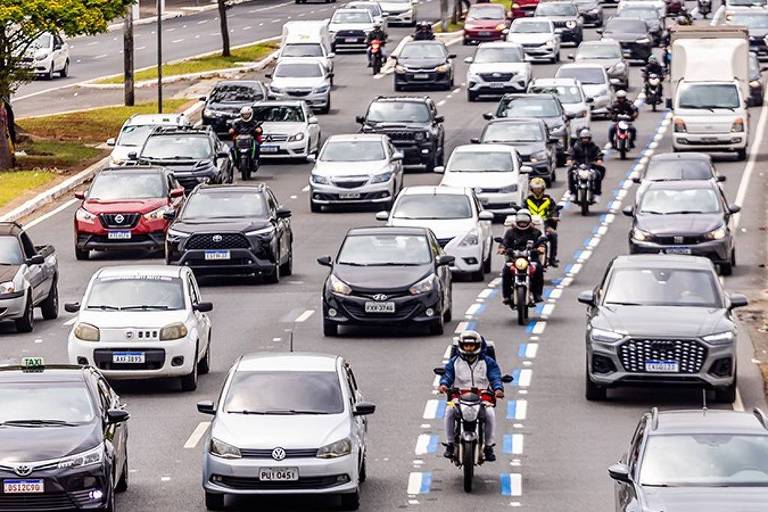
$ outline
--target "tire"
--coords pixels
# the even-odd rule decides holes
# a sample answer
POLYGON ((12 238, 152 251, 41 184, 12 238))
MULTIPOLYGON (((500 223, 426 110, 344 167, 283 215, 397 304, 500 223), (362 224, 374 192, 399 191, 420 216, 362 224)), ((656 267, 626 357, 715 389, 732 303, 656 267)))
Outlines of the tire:
POLYGON ((484 271, 481 263, 481 267, 478 271, 470 273, 470 280, 474 282, 482 282, 484 279, 484 271))
POLYGON ((438 317, 438 319, 434 321, 430 324, 429 329, 431 335, 444 335, 444 328, 443 321, 442 317, 438 317))
POLYGON ((54 70, 54 64, 52 61, 51 65, 50 70, 44 75, 46 80, 52 81, 54 78, 55 71, 54 70))
POLYGON ((373 75, 377 75, 380 73, 382 65, 381 64, 381 58, 374 58, 372 63, 373 75))
POLYGON ((217 494, 205 492, 205 503, 206 509, 210 510, 219 511, 224 509, 225 503, 225 499, 226 495, 222 494, 217 494))
POLYGON ((60 78, 64 78, 68 77, 69 73, 69 67, 70 63, 69 59, 67 59, 64 66, 60 72, 60 78))
POLYGON ((492 270, 492 254, 491 256, 492 251, 490 249, 489 252, 488 256, 483 262, 483 272, 486 273, 490 273, 492 270))
POLYGON ((467 98, 468 102, 475 102, 477 99, 477 94, 472 91, 468 90, 467 93, 467 98))
POLYGON ((180 377, 181 390, 187 392, 195 391, 197 389, 198 381, 198 373, 197 354, 197 350, 196 350, 192 367, 192 371, 187 375, 180 377))
POLYGON ((76 260, 81 261, 88 260, 89 258, 90 250, 84 249, 79 249, 75 246, 75 256, 76 260))
POLYGON ((338 324, 329 321, 323 320, 323 332, 324 336, 329 337, 334 337, 338 336, 338 324))
POLYGON ((452 306, 445 310, 442 317, 443 317, 443 321, 444 323, 448 323, 452 321, 452 306))
POLYGON ((737 161, 742 161, 746 160, 747 156, 747 149, 745 148, 743 149, 739 149, 737 152, 737 161))
POLYGON ((588 368, 585 368, 585 396, 586 400, 591 401, 601 401, 606 400, 607 396, 607 389, 603 387, 599 386, 595 384, 590 380, 589 375, 588 368))
POLYGON ((402 91, 402 86, 401 86, 395 82, 394 85, 394 90, 395 92, 399 92, 402 91))
POLYGON ((657 111, 657 105, 656 101, 653 101, 652 104, 652 111, 655 112, 657 111))
POLYGON ((728 386, 715 388, 714 393, 716 402, 726 404, 732 404, 736 400, 737 382, 735 377, 732 384, 728 386))
POLYGON ((326 106, 320 109, 320 113, 323 114, 329 114, 331 109, 331 98, 329 93, 328 100, 326 106))
POLYGON ((280 271, 282 276, 288 276, 292 275, 293 271, 293 255, 292 250, 289 253, 288 260, 282 265, 280 271))
POLYGON ((59 301, 57 279, 54 279, 51 289, 48 296, 40 305, 43 318, 47 320, 52 320, 57 318, 59 314, 59 301))
POLYGON ((720 263, 718 266, 720 271, 720 275, 724 276, 728 276, 732 275, 733 268, 731 262, 726 262, 728 263, 720 263))
POLYGON ((364 483, 367 479, 367 470, 366 457, 364 454, 363 457, 362 462, 360 467, 358 479, 360 483, 364 483))
POLYGON ((580 189, 577 193, 577 201, 580 206, 580 211, 582 216, 587 216, 589 213, 589 206, 588 202, 586 198, 586 192, 580 189))
POLYGON ((341 510, 350 511, 358 510, 360 505, 360 492, 358 488, 352 493, 342 494, 340 495, 341 503, 341 510))
POLYGON ((313 202, 310 197, 310 211, 313 213, 320 213, 322 210, 322 206, 313 202))
POLYGON ((18 333, 25 333, 32 332, 34 325, 34 308, 32 299, 31 294, 27 294, 27 300, 25 309, 22 317, 14 321, 16 329, 18 333))
POLYGON ((210 373, 211 363, 211 344, 210 333, 209 336, 208 343, 205 354, 202 360, 198 364, 198 374, 203 375, 210 373))
POLYGON ((520 287, 515 290, 516 298, 517 321, 518 325, 525 325, 526 320, 528 305, 527 303, 526 290, 520 287))
POLYGON ((476 446, 474 443, 464 441, 462 449, 463 488, 466 493, 471 493, 473 487, 475 450, 476 446))
POLYGON ((625 160, 626 159, 627 149, 627 145, 626 140, 621 140, 620 142, 619 140, 619 145, 618 150, 620 154, 620 158, 621 160, 625 160))
POLYGON ((115 492, 119 493, 123 493, 128 490, 129 482, 129 468, 127 456, 126 452, 126 460, 123 466, 121 475, 115 487, 115 492))

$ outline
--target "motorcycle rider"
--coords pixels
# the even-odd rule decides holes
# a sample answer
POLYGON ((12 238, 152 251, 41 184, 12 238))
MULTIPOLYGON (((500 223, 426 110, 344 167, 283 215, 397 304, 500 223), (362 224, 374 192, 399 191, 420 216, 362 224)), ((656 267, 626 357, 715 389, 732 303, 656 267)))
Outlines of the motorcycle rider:
MULTIPOLYGON (((613 121, 609 129, 609 140, 613 149, 616 149, 614 138, 616 130, 616 125, 619 121, 618 116, 623 115, 630 116, 630 121, 634 121, 637 117, 639 112, 632 102, 628 100, 626 91, 620 90, 615 95, 616 99, 610 108, 610 116, 613 121)), ((636 129, 631 123, 629 126, 629 149, 635 148, 636 129)))
POLYGON ((434 40, 435 37, 430 22, 423 21, 419 23, 413 36, 413 40, 434 40))
POLYGON ((645 92, 648 97, 648 79, 653 74, 657 75, 659 79, 659 96, 663 97, 663 88, 664 68, 658 61, 655 55, 651 55, 648 60, 646 65, 643 70, 643 74, 645 83, 645 92))
POLYGON ((576 197, 576 182, 572 172, 574 167, 583 164, 590 166, 595 172, 596 176, 594 181, 595 189, 593 198, 595 202, 599 202, 602 191, 602 183, 605 173, 605 168, 603 165, 603 154, 601 149, 593 142, 591 132, 585 128, 579 132, 579 139, 571 148, 566 166, 569 168, 568 177, 568 186, 572 197, 576 197))
POLYGON ((255 120, 252 106, 245 106, 241 108, 239 117, 232 121, 231 127, 229 132, 234 138, 238 135, 251 135, 253 138, 253 156, 254 162, 258 162, 260 155, 260 146, 258 140, 262 132, 262 122, 255 120))
MULTIPOLYGON (((477 331, 467 330, 460 334, 458 344, 458 354, 450 359, 445 366, 445 374, 441 377, 438 392, 446 394, 452 386, 463 390, 474 388, 492 391, 496 398, 504 398, 504 392, 501 371, 496 361, 487 354, 483 348, 483 338, 477 331)), ((495 443, 495 414, 494 407, 485 407, 485 436, 484 457, 487 462, 494 462, 496 458, 493 447, 495 443)), ((447 442, 444 454, 445 458, 453 458, 455 451, 455 424, 456 408, 447 406, 444 421, 447 442)))
MULTIPOLYGON (((513 217, 509 216, 505 222, 507 229, 504 234, 503 239, 497 250, 498 254, 504 254, 508 251, 525 249, 529 241, 534 243, 533 250, 534 255, 542 250, 541 243, 542 233, 532 226, 532 217, 530 211, 526 209, 519 209, 513 217)), ((535 258, 535 269, 531 279, 531 289, 535 302, 541 302, 544 284, 543 269, 539 259, 535 258)), ((505 263, 502 272, 502 289, 503 303, 508 305, 512 302, 513 273, 505 263)))
POLYGON ((526 206, 532 215, 538 215, 544 221, 545 235, 550 243, 550 252, 551 250, 549 265, 555 268, 559 266, 559 260, 557 259, 558 247, 557 221, 555 218, 557 214, 557 204, 555 199, 550 195, 546 193, 546 183, 542 178, 536 177, 531 180, 529 185, 530 193, 526 199, 526 206))
POLYGON ((378 39, 381 43, 379 49, 381 56, 382 62, 385 62, 387 57, 384 46, 387 40, 388 35, 383 29, 380 22, 376 22, 373 27, 373 31, 369 32, 366 38, 368 63, 368 67, 372 67, 372 61, 371 44, 373 41, 378 39))

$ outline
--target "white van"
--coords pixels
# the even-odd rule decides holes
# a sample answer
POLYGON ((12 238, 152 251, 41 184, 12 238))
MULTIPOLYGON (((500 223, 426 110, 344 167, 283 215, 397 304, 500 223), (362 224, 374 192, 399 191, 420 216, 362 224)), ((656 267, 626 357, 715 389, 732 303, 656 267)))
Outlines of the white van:
POLYGON ((335 55, 332 49, 327 22, 323 21, 291 21, 283 24, 281 47, 278 54, 277 59, 285 57, 310 57, 317 58, 326 69, 331 73, 333 72, 333 59, 335 55))

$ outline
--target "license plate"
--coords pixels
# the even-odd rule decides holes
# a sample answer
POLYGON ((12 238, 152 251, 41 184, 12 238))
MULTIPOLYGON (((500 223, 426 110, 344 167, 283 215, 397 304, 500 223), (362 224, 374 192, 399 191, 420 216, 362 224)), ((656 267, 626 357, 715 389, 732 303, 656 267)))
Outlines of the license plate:
POLYGON ((278 146, 271 145, 273 146, 267 145, 262 145, 260 149, 262 151, 260 152, 269 153, 275 153, 279 150, 278 146))
POLYGON ((491 86, 491 88, 501 89, 504 87, 504 83, 492 83, 491 86))
POLYGON ((622 53, 625 56, 631 56, 632 53, 631 50, 623 50, 622 53))
POLYGON ((395 313, 395 302, 365 302, 365 313, 395 313))
POLYGON ((112 355, 112 362, 116 364, 144 364, 146 361, 144 352, 114 352, 112 355))
POLYGON ((113 240, 122 240, 131 239, 131 231, 109 231, 108 234, 108 239, 113 240))
POLYGON ((288 467, 284 468, 259 468, 259 480, 264 481, 298 481, 299 477, 298 468, 292 467, 288 467))
POLYGON ((427 79, 429 78, 429 74, 415 74, 414 77, 414 79, 427 79))
POLYGON ((44 493, 44 484, 43 479, 5 479, 3 482, 3 488, 4 494, 14 494, 37 493, 44 493))
POLYGON ((339 196, 340 199, 359 199, 361 196, 361 194, 356 192, 349 192, 345 193, 340 193, 339 196))
POLYGON ((718 142, 718 139, 715 137, 702 137, 702 142, 709 143, 714 143, 718 142))
POLYGON ((225 260, 229 260, 231 257, 229 250, 207 250, 204 254, 204 259, 210 261, 225 260))
POLYGON ((673 247, 665 250, 666 254, 688 255, 689 255, 693 254, 690 248, 681 248, 673 247))
POLYGON ((563 28, 556 28, 555 31, 555 33, 562 33, 566 30, 563 28))
POLYGON ((490 36, 491 34, 491 32, 487 31, 482 31, 478 33, 480 34, 478 35, 483 36, 490 36))
POLYGON ((345 42, 350 43, 354 43, 358 42, 358 38, 345 38, 345 42))
POLYGON ((678 373, 679 371, 679 364, 677 361, 665 360, 645 360, 645 370, 648 372, 653 372, 678 373))

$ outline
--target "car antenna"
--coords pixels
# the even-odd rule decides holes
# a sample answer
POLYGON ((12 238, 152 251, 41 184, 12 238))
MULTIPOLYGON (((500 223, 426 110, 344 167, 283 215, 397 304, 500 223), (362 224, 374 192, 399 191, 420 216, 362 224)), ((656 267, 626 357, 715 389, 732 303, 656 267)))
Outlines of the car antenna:
POLYGON ((702 411, 705 416, 707 411, 708 410, 707 405, 707 391, 704 387, 702 390, 702 400, 703 402, 702 407, 702 411))

